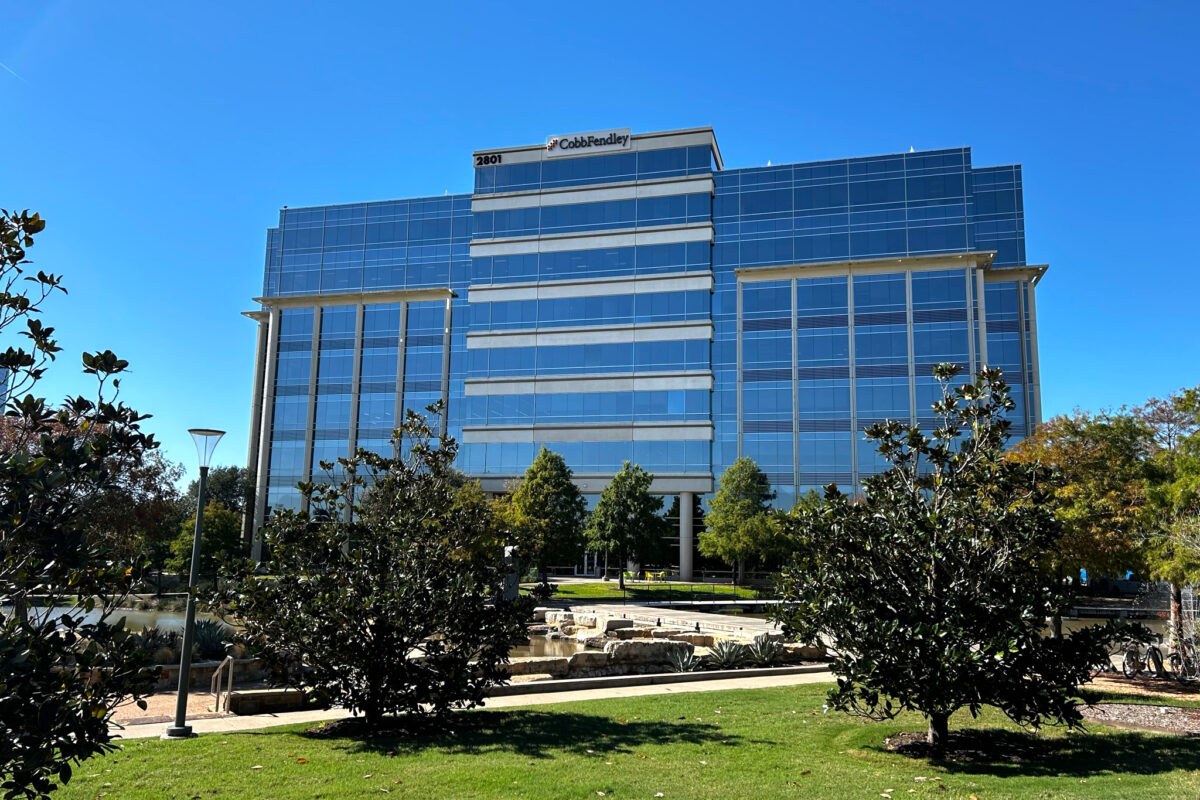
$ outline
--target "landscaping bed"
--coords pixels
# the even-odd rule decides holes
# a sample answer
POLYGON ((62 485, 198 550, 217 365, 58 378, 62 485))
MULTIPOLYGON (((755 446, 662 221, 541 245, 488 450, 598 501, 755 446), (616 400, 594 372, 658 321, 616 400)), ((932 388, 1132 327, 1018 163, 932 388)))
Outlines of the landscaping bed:
POLYGON ((1098 703, 1094 705, 1083 706, 1081 710, 1086 720, 1132 728, 1192 736, 1200 736, 1200 708, 1191 708, 1143 703, 1098 703))

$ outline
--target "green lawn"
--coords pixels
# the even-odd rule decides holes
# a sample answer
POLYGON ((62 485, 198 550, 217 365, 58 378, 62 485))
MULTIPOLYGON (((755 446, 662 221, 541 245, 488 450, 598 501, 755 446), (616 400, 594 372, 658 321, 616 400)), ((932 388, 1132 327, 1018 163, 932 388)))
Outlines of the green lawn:
MULTIPOLYGON (((1196 797, 1200 790, 1200 749, 1193 740, 1095 727, 1087 734, 1049 733, 1042 738, 1045 754, 1014 763, 1000 754, 989 763, 931 763, 886 752, 881 741, 894 732, 923 728, 915 714, 890 723, 872 723, 821 709, 827 686, 811 685, 788 688, 665 695, 466 713, 458 733, 369 740, 313 738, 296 726, 242 734, 211 734, 187 742, 134 741, 118 754, 82 764, 60 798, 343 798, 388 795, 409 798, 593 798, 679 798, 910 798, 1099 798, 1196 797)), ((953 719, 952 726, 973 727, 980 746, 992 753, 1029 739, 994 711, 975 723, 966 714, 953 719)))
MULTIPOLYGON (((628 583, 624 596, 628 601, 647 600, 709 600, 758 599, 755 589, 733 586, 729 584, 662 582, 639 583, 628 583)), ((587 583, 567 583, 555 584, 556 591, 552 599, 588 599, 609 602, 622 599, 623 595, 616 581, 587 583)))

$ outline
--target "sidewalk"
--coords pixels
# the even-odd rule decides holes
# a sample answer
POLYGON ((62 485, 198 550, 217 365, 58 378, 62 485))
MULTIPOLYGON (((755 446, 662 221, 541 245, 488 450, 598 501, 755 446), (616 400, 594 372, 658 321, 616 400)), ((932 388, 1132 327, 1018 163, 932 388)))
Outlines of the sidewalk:
MULTIPOLYGON (((486 699, 483 707, 491 709, 530 706, 579 701, 667 694, 778 687, 825 682, 832 681, 831 673, 824 671, 802 674, 721 679, 685 683, 616 687, 495 697, 486 699)), ((340 709, 245 716, 226 716, 217 718, 188 720, 197 734, 238 732, 287 725, 341 719, 351 715, 340 709)), ((165 729, 163 722, 113 727, 117 741, 159 737, 165 729)))

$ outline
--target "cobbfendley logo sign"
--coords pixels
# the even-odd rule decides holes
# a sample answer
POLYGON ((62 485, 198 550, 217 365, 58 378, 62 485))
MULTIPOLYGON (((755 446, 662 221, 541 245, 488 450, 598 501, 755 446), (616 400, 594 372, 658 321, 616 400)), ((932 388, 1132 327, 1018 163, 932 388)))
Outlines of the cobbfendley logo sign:
POLYGON ((588 153, 630 149, 631 135, 630 128, 548 137, 546 146, 548 156, 576 155, 588 153))

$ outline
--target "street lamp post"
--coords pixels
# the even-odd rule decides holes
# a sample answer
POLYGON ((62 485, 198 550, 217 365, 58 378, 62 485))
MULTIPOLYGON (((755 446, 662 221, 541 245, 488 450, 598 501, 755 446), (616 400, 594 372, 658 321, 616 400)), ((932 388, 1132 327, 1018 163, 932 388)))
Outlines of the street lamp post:
POLYGON ((206 487, 210 459, 217 444, 223 435, 223 431, 208 429, 188 429, 196 445, 200 469, 196 517, 188 587, 184 633, 182 644, 176 710, 174 724, 167 727, 162 739, 186 739, 194 735, 191 726, 186 724, 186 718, 195 618, 195 592, 198 576, 206 487))

